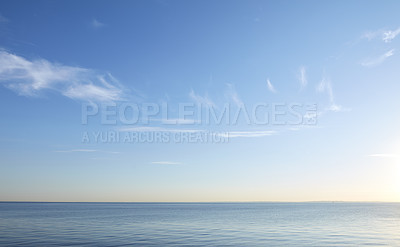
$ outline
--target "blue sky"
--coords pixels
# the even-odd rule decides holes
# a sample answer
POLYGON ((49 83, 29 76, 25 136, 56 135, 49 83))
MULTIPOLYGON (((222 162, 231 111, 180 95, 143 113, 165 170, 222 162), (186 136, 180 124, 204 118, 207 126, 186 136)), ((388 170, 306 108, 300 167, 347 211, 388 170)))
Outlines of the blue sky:
MULTIPOLYGON (((1 1, 0 9, 0 200, 53 201, 307 201, 322 200, 369 201, 400 201, 400 156, 399 77, 400 19, 396 10, 400 7, 398 1, 351 1, 347 2, 295 1, 5 1, 1 1), (256 124, 253 118, 249 123, 242 114, 236 123, 205 123, 205 115, 188 117, 193 123, 182 121, 172 125, 169 120, 183 120, 178 106, 183 104, 193 104, 195 111, 213 108, 220 113, 228 103, 233 115, 242 106, 252 110, 256 104, 268 104, 266 110, 271 118, 273 105, 286 105, 280 108, 287 113, 289 104, 300 104, 297 112, 305 118, 308 105, 317 105, 314 124, 279 124, 270 120, 268 124, 256 124), (174 135, 184 133, 207 133, 212 131, 220 137, 230 135, 228 143, 198 142, 129 142, 93 141, 93 133, 151 133, 160 132, 174 135), (124 124, 119 115, 115 116, 116 124, 104 124, 102 106, 112 104, 117 112, 124 105, 168 105, 169 121, 161 114, 152 115, 149 124, 142 115, 138 124, 124 124), (95 116, 89 116, 87 125, 82 123, 83 108, 98 105, 99 113, 95 116), (86 132, 90 137, 90 142, 81 141, 86 132)), ((286 114, 281 120, 294 120, 286 114)))

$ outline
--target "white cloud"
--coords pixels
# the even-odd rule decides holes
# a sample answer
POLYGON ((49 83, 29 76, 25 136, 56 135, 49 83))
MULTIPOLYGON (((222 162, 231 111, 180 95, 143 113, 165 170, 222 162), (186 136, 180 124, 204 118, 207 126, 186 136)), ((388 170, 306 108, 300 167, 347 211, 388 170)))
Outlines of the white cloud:
POLYGON ((73 149, 69 150, 58 150, 53 152, 62 153, 95 153, 93 152, 100 153, 115 154, 119 154, 122 152, 112 151, 104 151, 93 149, 73 149))
POLYGON ((391 30, 385 31, 384 30, 382 40, 387 43, 392 41, 399 33, 400 35, 400 28, 399 28, 395 30, 391 30))
POLYGON ((44 59, 30 60, 24 58, 4 51, 0 51, 0 83, 21 95, 28 96, 37 96, 46 91, 55 91, 69 98, 74 99, 88 101, 105 101, 122 100, 123 96, 123 88, 113 76, 109 73, 101 74, 93 70, 79 67, 67 66, 50 62, 44 59))
POLYGON ((96 29, 98 29, 105 26, 105 24, 101 22, 96 19, 93 19, 90 24, 91 24, 92 27, 96 29))
MULTIPOLYGON (((197 129, 175 129, 171 128, 153 127, 122 127, 118 129, 118 131, 123 132, 157 132, 180 133, 205 133, 209 132, 207 130, 197 129)), ((214 134, 218 135, 218 136, 226 138, 227 137, 231 138, 242 137, 259 137, 270 136, 278 133, 277 131, 267 130, 263 131, 231 131, 215 132, 214 134)))
POLYGON ((318 92, 322 93, 326 92, 328 94, 330 106, 326 108, 327 111, 340 112, 346 111, 350 111, 352 109, 341 107, 343 106, 338 105, 335 103, 335 99, 331 83, 329 79, 325 77, 324 76, 319 84, 318 83, 317 90, 318 92))
POLYGON ((201 122, 198 120, 192 119, 174 118, 165 118, 163 119, 149 119, 152 121, 162 122, 164 124, 183 124, 181 125, 188 124, 193 124, 201 122))
POLYGON ((299 69, 298 79, 299 79, 301 86, 301 88, 303 88, 307 86, 308 80, 307 82, 306 68, 303 66, 302 65, 299 69))
POLYGON ((165 161, 154 161, 150 163, 154 164, 169 165, 176 165, 183 164, 179 162, 165 161))
POLYGON ((332 88, 330 80, 324 77, 323 77, 321 81, 320 82, 317 87, 317 91, 322 93, 323 92, 327 92, 329 97, 330 102, 332 102, 334 101, 334 97, 332 88))
POLYGON ((235 138, 238 137, 259 137, 270 136, 278 133, 276 131, 268 130, 266 131, 230 131, 225 133, 221 133, 220 136, 223 137, 235 138))
POLYGON ((351 111, 351 109, 350 108, 346 108, 342 106, 334 104, 333 102, 327 109, 327 110, 335 112, 342 112, 351 111))
POLYGON ((118 131, 123 132, 161 132, 180 133, 192 133, 205 132, 204 130, 194 129, 175 129, 171 128, 155 127, 122 127, 118 129, 118 131))
POLYGON ((382 35, 382 30, 377 30, 379 31, 368 31, 364 33, 361 37, 362 38, 364 38, 370 40, 374 39, 379 36, 382 35))
POLYGON ((270 81, 271 80, 267 79, 267 86, 269 91, 273 93, 276 93, 276 91, 274 87, 270 81))
POLYGON ((215 106, 214 102, 207 96, 209 95, 201 96, 195 93, 193 89, 192 89, 189 94, 189 96, 196 104, 196 105, 200 106, 213 107, 215 106))
POLYGON ((225 96, 235 103, 238 107, 240 107, 244 105, 243 101, 241 99, 238 94, 234 85, 229 83, 227 83, 227 89, 225 93, 225 96))
POLYGON ((382 153, 378 153, 376 154, 371 154, 367 156, 371 157, 375 157, 388 158, 394 158, 398 156, 395 154, 382 153))
POLYGON ((99 150, 89 149, 73 149, 71 150, 59 150, 54 152, 58 152, 65 153, 78 152, 96 152, 99 150))
POLYGON ((376 58, 370 59, 368 59, 361 63, 362 67, 363 66, 369 67, 378 65, 382 63, 389 57, 393 56, 394 54, 394 49, 391 49, 380 56, 376 58))
POLYGON ((393 30, 387 30, 381 29, 374 31, 368 31, 364 33, 361 37, 362 38, 370 40, 377 38, 381 39, 382 41, 386 43, 390 43, 392 40, 396 38, 396 36, 400 34, 400 28, 393 30))

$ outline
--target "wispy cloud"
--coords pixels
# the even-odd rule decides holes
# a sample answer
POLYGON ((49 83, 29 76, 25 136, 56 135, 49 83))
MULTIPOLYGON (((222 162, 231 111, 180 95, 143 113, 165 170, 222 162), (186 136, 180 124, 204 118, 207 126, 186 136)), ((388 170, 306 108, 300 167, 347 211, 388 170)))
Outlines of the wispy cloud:
POLYGON ((270 136, 278 133, 277 131, 267 130, 263 131, 230 131, 225 133, 221 133, 220 136, 223 137, 235 138, 240 137, 259 137, 270 136))
POLYGON ((333 104, 330 105, 327 109, 327 110, 335 112, 346 112, 351 110, 351 109, 340 106, 342 105, 337 105, 333 103, 333 104))
POLYGON ((215 106, 214 102, 207 96, 209 95, 201 96, 195 93, 193 89, 192 89, 189 94, 189 96, 198 106, 213 107, 215 106))
POLYGON ((382 30, 377 30, 379 31, 368 31, 363 34, 362 34, 361 38, 364 39, 370 40, 374 39, 379 36, 381 36, 383 32, 382 30))
POLYGON ((277 92, 274 87, 270 81, 270 79, 267 79, 267 86, 269 91, 273 93, 276 93, 277 92))
POLYGON ((117 131, 124 132, 161 132, 180 133, 190 133, 205 132, 205 130, 195 129, 179 129, 173 128, 153 127, 122 127, 117 129, 119 130, 117 131))
MULTIPOLYGON (((123 132, 158 132, 181 133, 205 133, 209 132, 209 131, 202 129, 180 129, 174 128, 152 127, 122 127, 118 129, 118 131, 123 132)), ((212 132, 212 133, 221 137, 227 138, 248 137, 261 137, 274 135, 278 133, 277 131, 269 130, 266 130, 262 131, 232 131, 212 132)))
POLYGON ((21 95, 28 96, 37 96, 46 91, 55 91, 69 98, 74 99, 88 101, 105 101, 122 100, 124 94, 122 86, 119 83, 111 74, 107 73, 102 74, 94 70, 79 67, 67 66, 50 62, 44 59, 29 60, 20 56, 4 51, 0 51, 0 83, 21 95))
POLYGON ((324 92, 328 94, 330 106, 326 108, 326 110, 336 112, 346 111, 350 111, 350 109, 349 108, 345 108, 335 103, 335 99, 332 87, 331 82, 328 78, 324 77, 323 77, 317 87, 317 92, 324 93, 324 92))
POLYGON ((308 82, 307 80, 306 69, 304 66, 302 66, 299 68, 298 79, 300 83, 302 89, 303 88, 307 86, 308 82))
POLYGON ((68 150, 57 150, 53 152, 62 153, 100 153, 115 154, 119 154, 122 152, 112 151, 107 151, 92 149, 72 149, 68 150))
POLYGON ((327 92, 329 97, 330 102, 333 103, 334 101, 334 97, 332 88, 330 80, 325 77, 324 76, 320 82, 317 87, 317 91, 322 93, 323 92, 327 92))
POLYGON ((378 65, 382 63, 389 57, 390 57, 394 55, 394 49, 392 49, 388 51, 376 58, 368 59, 361 63, 362 67, 363 66, 369 67, 378 65))
POLYGON ((81 152, 98 152, 98 150, 90 149, 74 149, 70 150, 58 150, 54 152, 65 153, 81 152))
POLYGON ((372 40, 378 38, 382 41, 386 43, 389 43, 394 39, 400 34, 400 28, 398 28, 394 30, 389 30, 381 29, 373 31, 367 31, 360 37, 365 39, 372 40))
POLYGON ((96 29, 97 29, 101 28, 105 26, 105 24, 101 22, 96 19, 93 19, 90 24, 91 24, 91 28, 92 27, 96 29))
POLYGON ((155 164, 168 165, 176 165, 183 164, 179 162, 165 161, 154 161, 152 162, 151 163, 151 164, 155 164))
POLYGON ((371 154, 367 156, 371 157, 375 157, 388 158, 394 158, 398 156, 396 154, 382 153, 377 153, 375 154, 371 154))
POLYGON ((395 30, 391 30, 385 31, 384 30, 382 40, 387 43, 392 41, 399 33, 400 35, 400 28, 399 28, 395 30))
POLYGON ((149 119, 152 121, 160 122, 164 124, 183 124, 181 125, 188 124, 193 124, 201 122, 198 120, 192 119, 174 118, 165 118, 163 119, 149 119))
POLYGON ((227 89, 225 93, 225 95, 228 99, 232 101, 239 107, 243 106, 244 103, 243 102, 239 96, 234 85, 230 83, 227 83, 227 89))

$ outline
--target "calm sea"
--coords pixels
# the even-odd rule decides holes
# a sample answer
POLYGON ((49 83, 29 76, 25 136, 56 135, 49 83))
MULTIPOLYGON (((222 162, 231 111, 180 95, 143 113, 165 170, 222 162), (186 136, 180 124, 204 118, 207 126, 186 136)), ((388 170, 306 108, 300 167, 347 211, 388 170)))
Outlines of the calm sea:
POLYGON ((0 246, 168 246, 329 246, 381 246, 400 246, 400 203, 394 203, 11 203, 1 202, 0 207, 0 246))

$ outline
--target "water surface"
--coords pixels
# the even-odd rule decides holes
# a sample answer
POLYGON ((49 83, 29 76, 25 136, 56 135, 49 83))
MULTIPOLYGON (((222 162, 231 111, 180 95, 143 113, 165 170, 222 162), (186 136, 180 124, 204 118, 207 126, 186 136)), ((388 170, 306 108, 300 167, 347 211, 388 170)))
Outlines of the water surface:
POLYGON ((394 203, 31 203, 1 202, 0 207, 0 246, 148 246, 358 246, 362 245, 377 246, 400 246, 400 203, 394 203))

